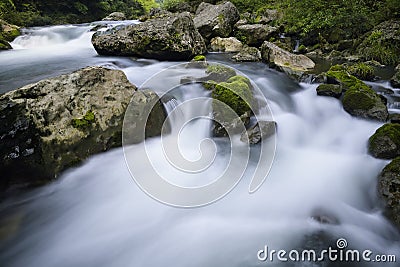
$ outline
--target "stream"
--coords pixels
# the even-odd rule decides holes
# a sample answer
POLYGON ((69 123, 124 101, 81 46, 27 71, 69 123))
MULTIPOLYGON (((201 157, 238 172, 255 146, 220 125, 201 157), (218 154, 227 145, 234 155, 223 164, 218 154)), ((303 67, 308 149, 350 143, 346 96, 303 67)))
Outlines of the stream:
MULTIPOLYGON (((0 204, 0 265, 10 267, 33 266, 48 267, 52 266, 63 267, 77 266, 156 267, 163 266, 190 267, 311 266, 346 266, 327 262, 262 262, 257 259, 257 252, 265 246, 275 250, 308 248, 323 249, 336 244, 338 238, 346 238, 349 248, 361 250, 369 249, 375 254, 393 254, 400 260, 400 234, 383 215, 383 205, 376 194, 377 176, 388 161, 375 159, 367 154, 367 140, 382 124, 355 118, 346 113, 338 99, 316 96, 316 84, 295 83, 284 74, 271 69, 265 63, 233 63, 226 54, 207 54, 207 60, 229 65, 242 72, 255 82, 266 98, 278 127, 276 155, 269 174, 261 188, 253 194, 247 193, 251 178, 247 173, 238 185, 226 196, 213 204, 198 208, 186 209, 167 206, 149 197, 135 184, 126 165, 123 150, 119 148, 91 157, 81 165, 64 172, 57 181, 45 186, 5 198, 0 204), (316 218, 322 215, 333 223, 320 223, 316 218)), ((124 71, 130 81, 138 87, 155 74, 180 62, 160 62, 156 60, 98 56, 90 42, 92 24, 29 28, 11 44, 15 49, 0 53, 0 94, 30 83, 76 70, 86 66, 97 65, 124 71)), ((209 122, 199 121, 180 131, 183 142, 180 147, 185 156, 197 158, 196 147, 202 139, 209 137, 209 122)), ((222 140, 216 139, 217 152, 215 166, 195 176, 203 182, 209 181, 223 166, 229 155, 222 140)), ((160 138, 151 138, 146 144, 154 160, 167 177, 178 177, 175 170, 163 166, 168 164, 159 152, 160 138)), ((207 94, 199 85, 194 84, 171 91, 178 103, 207 94)), ((391 112, 398 112, 398 92, 385 81, 370 83, 375 88, 385 87, 394 91, 388 105, 391 112)), ((145 169, 140 169, 141 176, 149 175, 145 169)), ((183 74, 177 71, 174 78, 180 78, 183 74)), ((400 266, 389 262, 383 266, 400 266)), ((163 90, 161 85, 155 91, 159 93, 163 90)))

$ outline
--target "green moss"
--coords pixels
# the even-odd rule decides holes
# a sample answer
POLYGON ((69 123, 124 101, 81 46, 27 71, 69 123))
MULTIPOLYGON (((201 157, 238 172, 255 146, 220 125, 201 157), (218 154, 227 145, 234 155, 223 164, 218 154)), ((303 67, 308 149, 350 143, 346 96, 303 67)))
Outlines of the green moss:
POLYGON ((383 172, 389 172, 393 173, 400 174, 400 157, 398 157, 393 160, 384 168, 383 172))
POLYGON ((228 79, 227 82, 230 83, 238 81, 239 81, 246 83, 251 89, 251 83, 249 79, 243 76, 237 75, 235 76, 234 76, 228 79))
POLYGON ((194 57, 193 60, 197 62, 198 61, 206 61, 206 57, 203 55, 198 55, 194 57))
POLYGON ((358 87, 358 84, 345 92, 343 99, 343 104, 347 110, 368 110, 374 107, 377 102, 376 96, 375 95, 371 88, 372 93, 368 90, 367 92, 365 87, 358 87))
POLYGON ((347 71, 343 70, 336 70, 340 68, 342 68, 337 65, 336 65, 332 67, 331 68, 326 74, 328 78, 335 79, 342 84, 347 88, 350 89, 353 87, 359 88, 363 88, 367 90, 371 90, 372 91, 367 85, 360 80, 354 76, 349 74, 347 71))
POLYGON ((83 130, 88 129, 94 122, 95 124, 95 114, 91 111, 90 110, 86 112, 86 113, 82 118, 78 118, 72 119, 71 123, 73 127, 79 129, 79 130, 83 130))
POLYGON ((302 46, 301 44, 298 48, 298 52, 302 54, 306 53, 307 51, 307 50, 306 46, 302 44, 302 46))
POLYGON ((357 63, 346 68, 349 73, 350 74, 360 79, 365 80, 371 80, 375 77, 374 72, 375 74, 375 71, 373 67, 364 63, 357 63))
POLYGON ((217 84, 215 81, 210 80, 208 81, 203 83, 203 85, 206 90, 210 90, 210 91, 214 90, 214 89, 217 84))
POLYGON ((250 108, 252 101, 253 96, 250 88, 246 82, 238 80, 231 82, 223 82, 216 85, 214 91, 213 89, 212 97, 226 104, 234 110, 236 114, 241 115, 247 112, 251 112, 251 108, 250 108))
POLYGON ((217 64, 218 65, 211 65, 207 67, 206 72, 208 74, 229 74, 230 76, 231 77, 236 75, 236 73, 234 69, 217 64))
POLYGON ((2 33, 3 36, 6 41, 11 42, 22 33, 20 31, 19 29, 12 29, 11 31, 3 32, 2 33))
POLYGON ((341 71, 345 70, 344 66, 339 64, 332 66, 330 68, 331 71, 341 71))

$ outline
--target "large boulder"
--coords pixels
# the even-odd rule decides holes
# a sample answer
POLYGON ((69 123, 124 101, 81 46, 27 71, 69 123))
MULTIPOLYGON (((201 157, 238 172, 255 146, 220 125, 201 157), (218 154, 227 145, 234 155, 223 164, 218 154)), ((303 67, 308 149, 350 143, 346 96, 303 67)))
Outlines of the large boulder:
POLYGON ((385 167, 379 176, 378 192, 385 202, 386 206, 386 215, 400 228, 400 157, 398 157, 385 167))
POLYGON ((201 3, 198 8, 196 12, 196 16, 194 18, 194 22, 196 27, 200 33, 206 40, 210 40, 214 37, 229 37, 229 36, 233 30, 235 24, 240 18, 239 13, 235 6, 230 2, 226 2, 218 5, 214 5, 207 3, 201 3))
POLYGON ((388 110, 382 98, 373 90, 363 82, 343 69, 339 69, 332 67, 326 74, 328 83, 333 83, 340 84, 346 91, 344 94, 342 101, 344 108, 350 115, 366 119, 375 120, 383 122, 387 120, 388 116, 388 110))
POLYGON ((242 50, 243 45, 239 40, 234 37, 224 38, 218 37, 214 37, 216 38, 211 39, 210 48, 211 46, 211 51, 216 52, 238 52, 242 50))
POLYGON ((369 153, 377 158, 388 159, 394 158, 400 155, 400 124, 394 123, 388 123, 379 128, 369 139, 369 153))
POLYGON ((245 45, 240 52, 232 57, 232 59, 238 62, 256 62, 261 61, 261 54, 260 50, 255 47, 252 47, 245 45))
POLYGON ((247 24, 243 25, 239 25, 235 31, 235 36, 245 43, 250 46, 256 46, 258 47, 262 45, 264 41, 268 41, 271 37, 275 37, 279 34, 278 29, 278 28, 267 25, 259 24, 247 24))
POLYGON ((280 70, 286 73, 290 76, 299 79, 306 73, 314 69, 315 63, 311 59, 304 55, 297 55, 285 50, 270 42, 266 41, 261 45, 261 54, 262 58, 267 64, 280 70))
POLYGON ((206 52, 206 47, 203 39, 195 27, 192 19, 189 13, 172 14, 172 13, 154 19, 148 20, 140 24, 130 25, 123 28, 112 30, 104 33, 100 32, 96 32, 91 39, 94 47, 99 54, 104 55, 133 56, 163 60, 187 60, 195 56, 206 52))
POLYGON ((126 17, 124 13, 120 12, 114 12, 110 14, 106 17, 101 20, 105 21, 121 21, 126 20, 126 17))
MULTIPOLYGON (((0 171, 2 178, 0 182, 0 188, 6 188, 13 185, 31 185, 40 184, 55 178, 61 171, 82 161, 90 155, 121 145, 122 123, 126 109, 132 97, 140 97, 142 101, 137 101, 137 105, 142 106, 147 105, 147 101, 142 100, 150 93, 136 91, 136 87, 130 83, 123 72, 118 70, 112 70, 100 67, 89 67, 66 75, 40 81, 23 87, 0 96, 0 171)), ((161 126, 154 123, 148 123, 154 128, 149 130, 153 135, 161 132, 161 126)), ((159 113, 156 117, 165 118, 165 113, 159 113)))

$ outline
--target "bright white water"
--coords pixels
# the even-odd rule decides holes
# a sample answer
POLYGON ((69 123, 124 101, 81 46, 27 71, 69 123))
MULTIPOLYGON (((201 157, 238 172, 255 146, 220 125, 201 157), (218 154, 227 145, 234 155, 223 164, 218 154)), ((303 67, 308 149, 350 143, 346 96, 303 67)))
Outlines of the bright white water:
MULTIPOLYGON (((347 114, 336 99, 316 96, 315 85, 302 84, 298 86, 283 75, 271 70, 261 63, 233 64, 220 55, 209 55, 210 59, 219 60, 241 70, 255 81, 267 98, 278 126, 276 159, 265 183, 255 194, 248 194, 249 177, 245 177, 233 191, 220 201, 206 207, 194 209, 179 209, 163 205, 144 194, 132 180, 125 163, 122 148, 92 157, 81 166, 67 171, 54 183, 20 196, 10 197, 1 203, 0 212, 4 231, 0 231, 0 261, 2 266, 118 266, 226 267, 271 266, 257 261, 256 253, 266 245, 275 250, 302 248, 325 249, 340 237, 346 238, 352 249, 370 249, 376 254, 396 254, 400 260, 400 235, 382 215, 382 206, 376 195, 376 176, 387 162, 375 159, 367 155, 367 139, 381 124, 356 119, 347 114), (311 217, 325 214, 339 224, 320 224, 311 217)), ((90 44, 89 25, 36 28, 28 31, 29 36, 17 39, 12 46, 26 48, 0 53, 0 87, 4 91, 47 77, 74 70, 87 65, 104 65, 122 69, 133 83, 139 85, 156 73, 176 63, 97 56, 90 44)), ((197 145, 191 138, 200 140, 208 135, 207 122, 199 121, 182 130, 182 154, 195 158, 197 145)), ((205 94, 197 85, 174 91, 173 96, 180 102, 192 97, 205 94)), ((227 156, 223 141, 217 140, 218 152, 216 162, 222 164, 227 156)), ((296 265, 286 263, 282 266, 331 266, 326 263, 300 263, 296 265)), ((150 150, 159 151, 159 138, 148 140, 150 150)), ((153 159, 160 165, 166 164, 161 157, 153 159)), ((168 87, 168 76, 164 82, 168 87)))

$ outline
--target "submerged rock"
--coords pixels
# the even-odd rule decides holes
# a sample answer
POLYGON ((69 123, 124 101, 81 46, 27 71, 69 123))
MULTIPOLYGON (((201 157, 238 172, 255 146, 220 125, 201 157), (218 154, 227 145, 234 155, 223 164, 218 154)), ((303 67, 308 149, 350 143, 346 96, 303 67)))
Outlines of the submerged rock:
POLYGON ((249 129, 243 133, 242 134, 240 140, 247 143, 252 144, 252 145, 260 143, 261 141, 270 137, 276 133, 276 129, 277 125, 276 122, 272 121, 259 121, 259 122, 249 129))
POLYGON ((126 17, 124 13, 120 12, 114 12, 110 14, 106 17, 101 20, 105 21, 121 21, 126 20, 126 17))
POLYGON ((390 123, 384 125, 377 130, 369 139, 369 153, 377 158, 390 159, 395 157, 400 156, 400 124, 394 123, 390 123))
POLYGON ((256 62, 261 61, 261 54, 260 50, 254 47, 244 46, 242 50, 237 54, 232 57, 233 60, 240 62, 256 62))
POLYGON ((385 167, 379 176, 378 181, 379 179, 378 192, 385 202, 386 206, 386 215, 400 228, 400 157, 398 157, 385 167))
POLYGON ((202 2, 199 6, 196 12, 196 16, 194 18, 194 22, 196 27, 200 33, 206 40, 210 40, 214 37, 229 37, 232 31, 235 24, 240 18, 239 13, 235 6, 230 2, 226 2, 218 5, 214 5, 207 3, 202 2))
POLYGON ((218 37, 216 37, 211 40, 210 47, 211 45, 211 51, 218 52, 238 52, 242 50, 243 45, 239 40, 234 37, 224 38, 218 37))
MULTIPOLYGON (((75 165, 91 155, 121 145, 122 123, 126 109, 132 97, 142 95, 142 91, 137 93, 135 85, 130 84, 123 71, 106 69, 101 67, 88 67, 66 75, 40 81, 23 87, 0 96, 0 156, 1 160, 0 169, 2 176, 0 187, 5 188, 14 185, 31 185, 40 184, 55 178, 59 173, 67 168, 75 165)), ((161 130, 160 126, 153 122, 149 131, 153 133, 161 130)), ((165 114, 156 114, 160 118, 165 118, 165 114)), ((137 104, 143 106, 147 103, 142 101, 137 104)))
POLYGON ((102 33, 98 32, 93 35, 92 40, 93 45, 97 52, 102 55, 135 56, 147 58, 152 58, 162 60, 188 60, 195 56, 206 52, 206 47, 203 39, 195 27, 192 19, 189 13, 181 13, 179 14, 171 14, 149 20, 140 24, 131 25, 110 32, 102 33))
POLYGON ((262 45, 264 41, 268 40, 272 37, 277 37, 278 35, 278 28, 267 25, 261 24, 247 24, 243 25, 239 25, 235 31, 235 35, 241 40, 245 43, 250 46, 256 46, 258 47, 262 45))
POLYGON ((311 59, 304 55, 297 55, 289 52, 266 40, 261 47, 261 51, 262 59, 271 66, 276 67, 280 70, 297 79, 298 79, 306 73, 311 70, 315 68, 315 63, 311 59))

